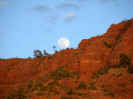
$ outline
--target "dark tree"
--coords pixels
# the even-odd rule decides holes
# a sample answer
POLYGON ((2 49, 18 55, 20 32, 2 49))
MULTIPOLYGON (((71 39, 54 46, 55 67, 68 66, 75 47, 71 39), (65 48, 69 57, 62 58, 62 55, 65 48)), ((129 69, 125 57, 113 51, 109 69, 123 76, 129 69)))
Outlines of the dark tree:
POLYGON ((48 56, 49 55, 45 49, 44 52, 44 56, 48 56))
POLYGON ((43 56, 41 51, 39 50, 34 50, 34 56, 37 57, 38 57, 38 58, 43 56))
POLYGON ((56 50, 56 46, 54 44, 53 47, 52 47, 55 53, 59 52, 56 50))

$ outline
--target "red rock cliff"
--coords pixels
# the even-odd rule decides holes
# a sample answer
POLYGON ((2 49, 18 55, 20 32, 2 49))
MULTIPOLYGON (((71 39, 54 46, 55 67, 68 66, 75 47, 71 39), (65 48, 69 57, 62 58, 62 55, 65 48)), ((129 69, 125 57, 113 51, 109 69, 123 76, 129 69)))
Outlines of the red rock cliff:
POLYGON ((0 62, 0 99, 133 99, 133 47, 132 43, 133 39, 133 19, 126 21, 117 24, 113 24, 104 35, 82 40, 77 49, 69 49, 63 50, 52 55, 45 56, 41 58, 27 59, 15 58, 17 59, 5 59, 7 60, 1 59, 0 62))

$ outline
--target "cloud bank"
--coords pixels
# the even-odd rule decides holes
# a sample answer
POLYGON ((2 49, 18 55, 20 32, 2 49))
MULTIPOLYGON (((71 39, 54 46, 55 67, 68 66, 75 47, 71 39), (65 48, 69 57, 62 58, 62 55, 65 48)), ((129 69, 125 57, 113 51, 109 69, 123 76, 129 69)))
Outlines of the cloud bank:
POLYGON ((72 3, 63 3, 56 6, 57 9, 62 10, 62 9, 65 10, 79 10, 80 8, 80 6, 76 4, 72 3))
POLYGON ((43 12, 51 12, 53 9, 46 5, 38 5, 34 7, 33 6, 33 10, 43 12))
POLYGON ((73 13, 69 13, 64 17, 64 21, 67 22, 72 22, 77 16, 77 15, 73 13))
MULTIPOLYGON (((35 6, 33 9, 36 11, 43 12, 41 13, 48 14, 47 18, 49 23, 53 24, 57 23, 58 18, 59 19, 62 20, 63 18, 64 22, 72 22, 75 18, 76 20, 77 15, 74 13, 76 13, 84 7, 85 6, 81 4, 85 4, 86 7, 86 4, 90 4, 93 3, 93 1, 91 0, 64 0, 63 2, 59 1, 53 6, 53 4, 51 9, 50 4, 46 5, 47 4, 43 5, 45 4, 35 6), (65 13, 65 18, 64 15, 63 16, 62 13, 64 14, 65 13), (67 11, 68 14, 66 14, 67 11)), ((95 3, 95 1, 100 3, 98 4, 102 4, 100 5, 112 2, 117 2, 117 0, 94 0, 94 1, 95 3)), ((133 1, 133 0, 127 0, 127 2, 132 1, 133 1)))

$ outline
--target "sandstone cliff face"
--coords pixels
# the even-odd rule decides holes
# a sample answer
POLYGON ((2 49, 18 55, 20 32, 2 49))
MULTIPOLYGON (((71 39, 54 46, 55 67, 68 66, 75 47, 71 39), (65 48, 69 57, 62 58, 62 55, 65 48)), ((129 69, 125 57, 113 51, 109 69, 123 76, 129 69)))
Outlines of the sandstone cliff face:
POLYGON ((78 50, 82 51, 81 54, 82 54, 81 59, 81 60, 85 61, 85 58, 88 62, 89 61, 92 63, 94 60, 94 65, 96 65, 96 62, 100 62, 98 64, 102 63, 101 65, 115 64, 119 62, 119 57, 120 53, 124 53, 128 55, 132 58, 133 56, 133 48, 132 44, 133 36, 133 20, 129 20, 131 21, 126 21, 119 24, 113 24, 104 35, 96 37, 92 37, 91 39, 82 40, 79 46, 78 50))
POLYGON ((104 35, 82 40, 77 49, 69 49, 63 50, 54 54, 55 55, 50 55, 40 58, 26 59, 22 59, 18 58, 14 59, 0 60, 0 99, 133 99, 133 47, 132 43, 133 39, 133 19, 131 20, 125 21, 118 24, 113 24, 104 35))

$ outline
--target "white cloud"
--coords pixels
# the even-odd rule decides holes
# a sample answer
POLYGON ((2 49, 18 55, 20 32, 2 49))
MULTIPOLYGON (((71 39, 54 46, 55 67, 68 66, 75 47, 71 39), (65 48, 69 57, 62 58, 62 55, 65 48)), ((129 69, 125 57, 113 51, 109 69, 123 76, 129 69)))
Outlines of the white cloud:
POLYGON ((81 7, 76 4, 72 3, 68 2, 70 3, 63 3, 56 6, 56 10, 57 9, 63 10, 61 9, 66 10, 79 10, 80 8, 81 7))
POLYGON ((77 15, 73 13, 69 13, 65 16, 64 21, 66 22, 70 22, 74 20, 77 16, 77 15))
POLYGON ((54 10, 46 5, 38 5, 34 7, 33 10, 44 12, 52 12, 54 10))

